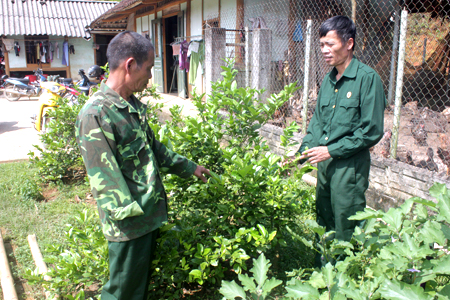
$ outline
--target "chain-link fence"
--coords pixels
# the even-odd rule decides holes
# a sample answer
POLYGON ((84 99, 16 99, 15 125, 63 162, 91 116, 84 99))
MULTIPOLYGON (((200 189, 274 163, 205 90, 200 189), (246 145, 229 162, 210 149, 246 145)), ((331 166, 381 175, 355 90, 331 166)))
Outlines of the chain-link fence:
MULTIPOLYGON (((303 95, 307 96, 307 125, 314 112, 317 96, 324 75, 332 69, 323 61, 319 45, 318 29, 321 23, 330 17, 337 15, 347 15, 353 19, 357 27, 355 54, 358 59, 376 70, 382 79, 389 105, 385 112, 385 131, 392 130, 394 125, 394 108, 398 60, 401 8, 397 1, 359 0, 335 1, 278 0, 264 1, 245 1, 243 10, 222 11, 219 16, 208 16, 209 19, 220 19, 215 24, 225 29, 225 38, 222 45, 217 44, 217 49, 225 47, 223 56, 235 59, 235 67, 239 70, 238 85, 268 89, 268 93, 278 93, 285 85, 297 81, 299 86, 304 86, 305 74, 309 73, 309 89, 303 92, 303 87, 294 95, 290 101, 274 114, 272 124, 283 127, 293 121, 303 124, 303 95), (305 70, 305 55, 308 20, 311 20, 311 50, 308 70, 305 70)), ((450 151, 450 79, 449 75, 450 63, 450 23, 448 19, 450 8, 446 1, 411 1, 403 1, 408 12, 405 46, 404 72, 398 135, 398 143, 394 146, 387 134, 372 150, 373 155, 390 158, 391 154, 390 147, 397 146, 395 156, 399 160, 437 172, 448 172, 450 157, 445 151, 450 151)), ((211 63, 223 64, 219 59, 211 63)))

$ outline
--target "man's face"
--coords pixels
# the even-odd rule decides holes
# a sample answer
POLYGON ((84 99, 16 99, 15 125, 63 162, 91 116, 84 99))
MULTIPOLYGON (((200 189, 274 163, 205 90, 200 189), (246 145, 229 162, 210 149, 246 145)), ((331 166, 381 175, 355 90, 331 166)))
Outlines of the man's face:
POLYGON ((144 90, 147 86, 148 82, 152 77, 151 71, 153 66, 154 66, 154 53, 155 52, 151 51, 148 54, 148 59, 142 64, 140 68, 136 68, 132 73, 133 78, 134 82, 133 88, 133 92, 140 92, 144 90))
POLYGON ((341 65, 345 64, 351 53, 351 49, 353 45, 353 39, 349 39, 346 43, 342 43, 341 39, 340 39, 335 30, 327 32, 326 36, 320 38, 320 43, 321 51, 324 57, 326 63, 331 66, 337 67, 341 65))

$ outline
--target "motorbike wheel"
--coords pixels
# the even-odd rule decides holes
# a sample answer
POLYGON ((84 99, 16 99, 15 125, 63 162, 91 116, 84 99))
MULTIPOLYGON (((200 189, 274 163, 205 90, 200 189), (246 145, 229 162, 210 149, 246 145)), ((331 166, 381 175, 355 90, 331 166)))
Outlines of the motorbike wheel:
POLYGON ((10 84, 7 84, 4 89, 4 94, 7 100, 12 101, 17 101, 21 96, 20 94, 12 92, 14 89, 14 85, 10 84))

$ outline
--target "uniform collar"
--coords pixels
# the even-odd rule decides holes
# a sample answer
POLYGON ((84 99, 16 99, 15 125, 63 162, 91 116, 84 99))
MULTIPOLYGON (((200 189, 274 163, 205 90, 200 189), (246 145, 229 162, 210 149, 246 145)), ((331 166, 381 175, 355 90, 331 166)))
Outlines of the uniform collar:
MULTIPOLYGON (((357 73, 357 68, 358 70, 359 62, 358 60, 354 55, 351 61, 345 70, 344 73, 341 78, 344 77, 351 78, 355 78, 357 73)), ((337 69, 334 66, 330 74, 330 80, 334 82, 336 82, 337 69)))
POLYGON ((123 109, 127 107, 129 108, 130 113, 134 113, 138 112, 137 110, 141 111, 142 109, 143 104, 133 95, 129 96, 136 105, 137 111, 130 103, 123 98, 115 91, 106 85, 105 81, 102 81, 100 87, 101 92, 103 92, 107 97, 107 98, 111 100, 114 105, 120 109, 123 109))

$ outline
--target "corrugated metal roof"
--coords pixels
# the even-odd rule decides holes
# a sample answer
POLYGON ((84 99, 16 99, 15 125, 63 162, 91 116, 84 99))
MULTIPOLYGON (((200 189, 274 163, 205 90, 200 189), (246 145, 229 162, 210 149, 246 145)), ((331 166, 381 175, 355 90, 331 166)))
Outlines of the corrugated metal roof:
POLYGON ((0 35, 47 35, 77 37, 87 37, 91 36, 86 31, 85 27, 89 25, 97 18, 115 6, 119 2, 107 1, 64 0, 0 0, 0 35))

